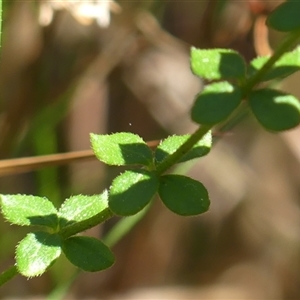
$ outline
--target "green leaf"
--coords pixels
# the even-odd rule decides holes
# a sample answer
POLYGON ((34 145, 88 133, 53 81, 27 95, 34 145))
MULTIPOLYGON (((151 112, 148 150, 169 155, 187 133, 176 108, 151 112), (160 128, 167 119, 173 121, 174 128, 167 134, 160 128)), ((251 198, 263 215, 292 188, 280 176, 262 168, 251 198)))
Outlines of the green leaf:
POLYGON ((109 135, 101 135, 91 134, 91 142, 93 150, 97 158, 101 161, 109 165, 131 165, 136 164, 148 166, 152 163, 152 152, 143 139, 137 135, 130 133, 121 132, 109 135))
POLYGON ((19 195, 0 195, 1 201, 1 207, 2 213, 7 220, 13 224, 24 226, 46 226, 55 229, 58 224, 57 211, 51 202, 47 198, 37 197, 38 196, 23 195, 17 194, 19 195))
MULTIPOLYGON (((276 78, 280 78, 288 76, 300 70, 300 47, 297 47, 294 51, 288 52, 283 55, 278 61, 276 61, 272 68, 266 73, 262 80, 271 80, 276 78)), ((249 75, 251 76, 258 72, 267 61, 269 59, 268 55, 263 57, 258 57, 251 61, 249 69, 249 75)))
POLYGON ((80 195, 73 196, 66 200, 62 205, 58 213, 60 220, 60 226, 62 227, 70 225, 76 222, 80 222, 88 219, 98 214, 107 208, 108 208, 108 194, 106 190, 102 194, 90 196, 80 195))
POLYGON ((203 91, 197 95, 195 103, 192 109, 191 115, 193 120, 197 123, 204 125, 213 125, 225 120, 241 102, 241 93, 240 88, 230 84, 229 82, 216 82, 218 83, 213 83, 204 87, 203 91))
POLYGON ((268 17, 266 23, 268 26, 276 30, 286 32, 295 30, 300 29, 300 19, 299 15, 300 9, 300 1, 288 1, 284 3, 283 3, 277 7, 276 8, 268 17))
POLYGON ((67 239, 63 242, 63 251, 66 256, 70 262, 79 268, 85 271, 91 272, 95 272, 103 270, 108 268, 112 266, 115 260, 113 253, 110 250, 104 243, 99 240, 95 238, 83 236, 75 236, 67 239))
POLYGON ((245 62, 238 52, 228 49, 213 49, 207 50, 197 49, 193 47, 191 49, 191 68, 194 74, 208 80, 215 80, 235 78, 239 79, 245 77, 246 67, 245 62))
POLYGON ((156 192, 158 188, 159 183, 157 178, 155 174, 143 170, 139 170, 135 171, 127 171, 123 173, 114 179, 111 186, 109 194, 109 206, 112 211, 117 215, 126 216, 133 215, 142 210, 151 200, 156 192))
POLYGON ((197 215, 205 212, 208 210, 210 203, 209 196, 207 191, 203 184, 191 178, 181 175, 172 174, 161 176, 159 190, 159 195, 165 206, 175 213, 180 215, 187 216, 197 215))
POLYGON ((281 131, 290 129, 296 126, 300 123, 300 105, 298 99, 292 95, 284 93, 285 92, 269 89, 261 89, 255 91, 250 94, 249 99, 250 106, 254 115, 261 124, 264 127, 268 130, 275 131, 281 131))
POLYGON ((29 233, 18 245, 16 249, 16 265, 19 272, 23 275, 27 277, 31 277, 38 276, 44 273, 50 265, 52 265, 56 259, 60 256, 61 252, 61 241, 59 236, 54 234, 55 235, 45 232, 36 232, 34 233, 29 233))
MULTIPOLYGON (((183 135, 179 136, 177 135, 173 135, 163 140, 156 149, 155 154, 155 159, 157 164, 162 162, 166 157, 174 153, 191 135, 183 135)), ((196 158, 201 157, 208 154, 211 148, 212 144, 212 136, 210 131, 185 155, 181 159, 179 162, 184 162, 196 158)))

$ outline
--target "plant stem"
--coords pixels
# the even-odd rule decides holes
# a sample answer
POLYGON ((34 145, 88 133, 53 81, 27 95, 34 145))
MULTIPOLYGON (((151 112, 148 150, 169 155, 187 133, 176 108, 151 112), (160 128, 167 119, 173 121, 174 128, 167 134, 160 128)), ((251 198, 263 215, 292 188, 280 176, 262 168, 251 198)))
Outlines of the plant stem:
MULTIPOLYGON (((134 226, 143 218, 149 209, 151 205, 148 205, 141 211, 135 215, 121 219, 102 239, 102 240, 108 247, 112 247, 118 242, 127 234, 131 231, 134 226)), ((47 300, 60 300, 64 299, 70 287, 76 279, 81 272, 79 269, 66 281, 61 283, 48 295, 47 300)))
POLYGON ((49 300, 59 300, 66 299, 66 295, 68 292, 71 286, 77 278, 81 271, 80 269, 77 269, 69 279, 64 282, 60 283, 55 289, 53 289, 47 297, 46 299, 49 300))
MULTIPOLYGON (((295 44, 300 37, 300 29, 289 34, 283 43, 276 49, 274 53, 257 73, 248 79, 242 87, 242 98, 245 98, 255 85, 260 82, 263 77, 286 51, 295 44)), ((157 166, 157 175, 161 175, 163 173, 171 167, 199 141, 213 126, 201 126, 188 140, 171 155, 165 159, 162 163, 157 166)))
POLYGON ((17 275, 18 275, 18 272, 16 266, 12 266, 0 274, 0 286, 4 285, 5 283, 9 281, 17 275))
POLYGON ((132 216, 128 217, 122 219, 114 225, 114 226, 102 239, 102 240, 108 247, 112 247, 132 230, 132 229, 145 215, 148 211, 151 205, 147 205, 143 210, 132 216))
POLYGON ((252 90, 255 85, 259 83, 264 76, 286 51, 293 46, 294 46, 300 37, 300 30, 296 30, 289 34, 286 38, 283 43, 278 46, 273 54, 262 67, 262 68, 245 82, 244 86, 242 86, 242 95, 244 99, 251 90, 252 90))
POLYGON ((100 224, 101 223, 114 216, 113 212, 107 207, 106 209, 102 211, 98 214, 86 220, 79 222, 77 222, 72 225, 68 226, 64 228, 60 231, 60 234, 63 239, 65 239, 71 236, 84 231, 93 227, 100 224))
POLYGON ((156 171, 157 175, 161 175, 162 174, 179 161, 181 157, 187 153, 197 142, 203 138, 205 134, 207 134, 212 127, 213 126, 205 126, 203 125, 196 130, 185 143, 180 146, 177 150, 158 165, 156 171))

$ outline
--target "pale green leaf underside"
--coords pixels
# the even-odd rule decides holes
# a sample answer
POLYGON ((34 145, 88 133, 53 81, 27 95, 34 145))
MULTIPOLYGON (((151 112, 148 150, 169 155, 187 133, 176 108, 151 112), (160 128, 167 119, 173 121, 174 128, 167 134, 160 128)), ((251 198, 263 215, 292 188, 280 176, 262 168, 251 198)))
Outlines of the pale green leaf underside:
POLYGON ((239 79, 245 77, 246 67, 245 62, 238 52, 228 49, 197 49, 193 47, 191 49, 191 68, 194 74, 208 80, 216 80, 234 78, 239 79))
MULTIPOLYGON (((160 163, 168 156, 174 153, 191 135, 176 135, 170 136, 162 141, 157 148, 155 152, 155 157, 156 163, 160 163)), ((196 158, 201 157, 208 154, 211 148, 212 144, 212 137, 211 132, 208 132, 190 151, 181 158, 179 162, 184 162, 196 158)))
MULTIPOLYGON (((300 47, 297 47, 294 51, 288 52, 283 55, 278 61, 276 61, 272 68, 266 73, 262 80, 272 80, 272 79, 285 77, 294 73, 300 70, 300 47)), ((258 57, 251 61, 249 71, 249 75, 251 76, 253 75, 262 68, 262 66, 266 63, 269 58, 270 57, 267 56, 263 57, 258 57)))
POLYGON ((89 196, 83 195, 79 195, 73 196, 65 200, 58 212, 58 216, 60 217, 60 223, 61 227, 67 226, 72 224, 76 222, 80 222, 88 219, 100 213, 104 210, 108 208, 108 194, 106 190, 102 194, 98 195, 89 196))
POLYGON ((18 270, 23 276, 30 277, 38 276, 44 273, 51 264, 60 256, 61 252, 61 243, 59 235, 52 235, 46 232, 36 232, 34 233, 29 233, 18 245, 16 249, 16 265, 18 270))
POLYGON ((143 139, 135 134, 122 132, 108 135, 101 135, 91 134, 91 140, 92 148, 97 158, 101 161, 109 165, 114 165, 118 166, 125 165, 133 165, 135 164, 148 166, 152 161, 152 152, 143 139))
POLYGON ((36 225, 37 226, 46 226, 52 228, 56 228, 58 223, 57 211, 53 204, 46 198, 34 196, 26 195, 19 195, 1 195, 1 209, 4 216, 8 221, 14 224, 24 226, 36 225))

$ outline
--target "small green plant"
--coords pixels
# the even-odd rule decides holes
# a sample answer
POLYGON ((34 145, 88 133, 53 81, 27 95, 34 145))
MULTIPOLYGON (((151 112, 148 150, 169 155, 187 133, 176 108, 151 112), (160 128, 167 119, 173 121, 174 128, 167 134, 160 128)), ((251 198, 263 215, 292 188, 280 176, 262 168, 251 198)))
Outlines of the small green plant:
POLYGON ((237 112, 239 108, 247 106, 259 123, 268 131, 277 132, 293 128, 300 123, 300 103, 294 96, 279 90, 269 88, 265 82, 274 79, 282 78, 292 74, 300 69, 300 48, 292 49, 300 39, 300 19, 298 15, 300 8, 300 1, 287 1, 276 8, 267 18, 267 26, 287 33, 286 38, 270 57, 259 57, 246 64, 243 58, 238 52, 227 49, 218 49, 206 50, 191 48, 191 68, 194 74, 208 81, 212 81, 197 95, 191 111, 191 119, 200 126, 192 135, 174 135, 162 140, 158 147, 153 151, 141 137, 132 133, 116 133, 108 135, 91 134, 91 146, 97 158, 108 165, 128 167, 128 170, 122 173, 113 180, 110 189, 100 195, 90 196, 81 195, 73 196, 66 200, 58 210, 53 205, 48 199, 34 196, 22 195, 1 195, 1 210, 5 219, 12 224, 23 226, 34 226, 37 230, 29 233, 16 247, 16 265, 4 272, 0 276, 0 284, 3 284, 19 273, 29 278, 43 274, 63 252, 72 264, 85 271, 94 272, 109 268, 114 262, 114 257, 110 249, 100 240, 78 234, 105 221, 115 215, 130 216, 137 214, 149 206, 156 193, 168 209, 177 214, 184 216, 200 215, 209 209, 210 202, 208 192, 203 184, 186 176, 167 173, 174 165, 207 155, 212 147, 212 127, 225 121, 237 112))

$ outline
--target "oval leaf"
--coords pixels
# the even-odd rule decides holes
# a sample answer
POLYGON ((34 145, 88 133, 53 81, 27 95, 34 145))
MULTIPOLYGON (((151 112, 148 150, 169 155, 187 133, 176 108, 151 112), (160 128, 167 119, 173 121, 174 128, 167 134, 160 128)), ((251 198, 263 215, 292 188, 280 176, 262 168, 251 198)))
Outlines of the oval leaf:
POLYGON ((1 209, 4 216, 7 220, 13 224, 24 226, 36 225, 37 226, 46 226, 55 229, 58 224, 57 211, 52 203, 46 198, 34 196, 26 195, 1 195, 1 209))
MULTIPOLYGON (((288 76, 300 70, 300 47, 297 47, 294 51, 288 52, 283 55, 278 61, 276 61, 272 68, 266 73, 262 80, 271 80, 276 78, 280 78, 288 76)), ((268 60, 269 59, 268 55, 263 57, 258 57, 251 61, 249 71, 249 75, 251 76, 258 72, 262 67, 268 60)))
POLYGON ((113 253, 110 250, 104 243, 99 240, 95 238, 83 236, 76 236, 66 239, 63 243, 63 251, 69 261, 77 267, 85 271, 91 272, 95 272, 103 270, 108 268, 112 266, 115 260, 113 253))
MULTIPOLYGON (((162 162, 166 157, 174 153, 191 135, 173 135, 163 140, 156 149, 155 154, 155 159, 157 164, 162 162)), ((196 158, 201 157, 208 154, 211 148, 212 144, 212 137, 211 132, 208 132, 187 154, 183 156, 179 162, 184 162, 196 158)))
POLYGON ((193 48, 192 46, 191 51, 191 68, 194 74, 208 80, 216 80, 232 78, 244 78, 245 74, 246 67, 245 62, 238 52, 228 49, 212 49, 206 50, 193 48))
POLYGON ((290 129, 296 126, 300 123, 300 105, 298 100, 294 96, 280 91, 269 89, 263 89, 252 92, 250 95, 249 100, 250 106, 254 115, 261 124, 264 127, 268 130, 275 131, 281 131, 290 129))
POLYGON ((300 1, 288 1, 284 3, 283 3, 276 8, 268 17, 266 22, 268 26, 279 31, 281 31, 285 32, 300 29, 300 20, 299 16, 300 8, 300 1))
POLYGON ((109 194, 109 207, 115 214, 123 216, 127 216, 135 214, 143 209, 151 200, 156 192, 158 188, 159 183, 156 174, 141 170, 137 171, 127 171, 123 173, 114 179, 111 186, 109 194))
POLYGON ((70 225, 76 222, 80 222, 88 219, 100 213, 104 210, 108 208, 108 194, 106 190, 102 194, 90 196, 80 195, 73 196, 66 200, 62 205, 57 215, 60 217, 60 226, 62 227, 70 225))
POLYGON ((166 207, 175 213, 184 216, 188 216, 197 215, 205 212, 208 210, 210 203, 209 196, 207 191, 203 184, 191 178, 181 175, 172 174, 161 176, 159 190, 159 195, 166 207))
POLYGON ((191 113, 192 119, 196 122, 203 125, 213 125, 225 120, 241 102, 241 92, 239 88, 234 86, 227 82, 218 82, 205 86, 203 90, 197 97, 191 113))
POLYGON ((143 139, 137 135, 130 133, 121 132, 109 135, 100 135, 92 134, 90 135, 91 139, 92 148, 97 158, 101 161, 109 165, 129 165, 138 164, 147 166, 152 163, 152 152, 143 139))
POLYGON ((38 276, 44 273, 51 264, 60 256, 61 252, 61 241, 59 235, 53 235, 49 233, 45 232, 36 232, 34 233, 29 233, 18 245, 16 249, 16 265, 19 272, 23 275, 27 277, 31 277, 38 276))

